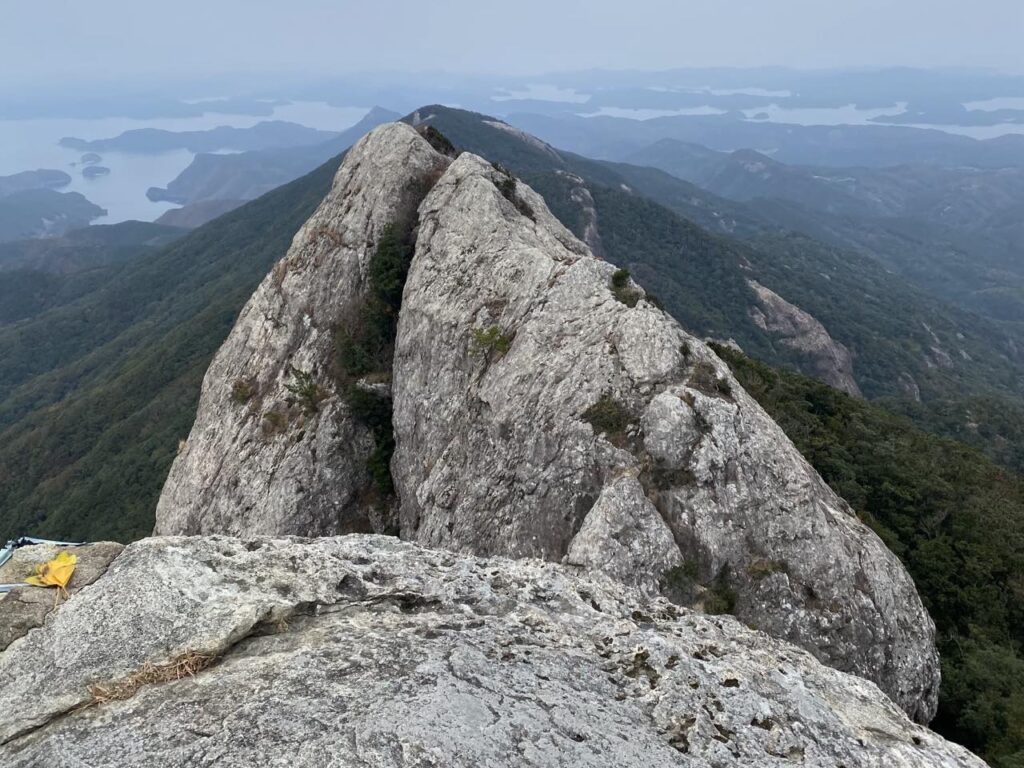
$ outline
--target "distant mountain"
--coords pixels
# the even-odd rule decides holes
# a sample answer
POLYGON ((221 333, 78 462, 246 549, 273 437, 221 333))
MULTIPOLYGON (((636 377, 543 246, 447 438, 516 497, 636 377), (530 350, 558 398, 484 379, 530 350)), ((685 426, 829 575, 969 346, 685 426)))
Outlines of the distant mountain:
POLYGON ((551 144, 595 158, 622 160, 662 139, 673 139, 727 152, 750 148, 783 163, 840 167, 853 166, 883 167, 910 164, 927 164, 951 167, 966 166, 982 168, 1024 167, 1024 135, 1011 135, 985 141, 936 130, 897 126, 865 125, 804 125, 747 120, 734 113, 708 116, 677 116, 640 120, 611 117, 582 117, 570 114, 550 115, 516 113, 507 115, 508 120, 551 144))
POLYGON ((990 126, 1019 123, 1024 123, 1024 110, 1008 108, 1000 109, 967 109, 961 104, 950 104, 946 105, 928 105, 920 107, 912 106, 902 112, 869 118, 871 122, 916 125, 924 124, 958 126, 990 126))
POLYGON ((725 153, 666 138, 628 156, 628 161, 654 166, 720 195, 751 204, 763 217, 831 244, 863 252, 935 295, 1000 320, 1024 321, 1024 264, 1019 256, 1024 250, 1024 206, 1024 168, 983 169, 905 164, 891 168, 803 166, 783 164, 751 149, 725 153))
POLYGON ((743 201, 764 197, 780 198, 832 213, 851 213, 863 215, 874 213, 870 200, 864 200, 846 189, 846 185, 834 181, 843 171, 824 177, 818 169, 781 163, 762 153, 749 149, 721 152, 699 145, 671 139, 663 139, 621 159, 628 163, 658 168, 723 197, 743 201))
POLYGON ((917 218, 955 227, 985 228, 984 220, 1019 205, 1024 196, 1024 166, 993 169, 902 164, 891 167, 840 167, 785 164, 752 149, 742 149, 727 153, 672 139, 663 139, 623 158, 626 162, 659 168, 724 197, 746 201, 758 198, 778 198, 830 213, 888 217, 917 218))
POLYGON ((78 192, 61 193, 45 187, 14 192, 0 198, 0 242, 28 238, 59 235, 71 229, 88 225, 94 220, 106 214, 106 210, 92 203, 78 192))
POLYGON ((398 115, 376 106, 355 125, 316 145, 294 146, 233 154, 201 154, 165 188, 151 188, 146 194, 153 201, 165 200, 183 205, 212 200, 246 200, 253 199, 312 170, 328 159, 342 152, 377 125, 397 119, 398 115))
POLYGON ((94 204, 78 192, 63 193, 55 191, 71 183, 71 176, 60 170, 39 169, 0 177, 0 243, 28 238, 60 235, 71 229, 85 226, 94 220, 106 214, 106 210, 94 204))
POLYGON ((126 131, 115 137, 95 140, 85 140, 73 137, 62 138, 59 142, 61 146, 78 150, 95 152, 116 151, 135 153, 156 153, 179 149, 186 149, 193 152, 215 152, 221 150, 249 151, 320 144, 338 136, 337 132, 318 130, 287 121, 264 121, 246 129, 222 126, 207 130, 179 132, 147 128, 126 131))
POLYGON ((32 171, 26 171, 7 176, 0 176, 0 198, 21 191, 40 189, 59 189, 69 184, 73 178, 63 171, 42 169, 32 171))

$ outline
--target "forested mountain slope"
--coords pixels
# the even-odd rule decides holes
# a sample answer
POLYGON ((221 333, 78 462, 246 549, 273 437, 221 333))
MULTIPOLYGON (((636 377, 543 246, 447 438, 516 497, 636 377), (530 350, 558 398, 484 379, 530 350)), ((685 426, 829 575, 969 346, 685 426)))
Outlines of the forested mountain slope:
POLYGON ((861 251, 935 296, 996 319, 1017 322, 1024 320, 1024 272, 1020 257, 1024 244, 1019 201, 1024 193, 1024 168, 983 168, 901 164, 890 168, 787 165, 749 148, 728 153, 665 138, 624 158, 632 163, 656 167, 724 197, 743 202, 771 220, 838 247, 861 251))
POLYGON ((126 263, 146 256, 184 233, 181 229, 142 222, 126 222, 118 225, 100 225, 72 231, 61 237, 16 241, 0 243, 0 326, 29 319, 41 313, 72 302, 80 297, 99 289, 126 263))
POLYGON ((148 259, 123 270, 101 288, 73 303, 11 328, 0 330, 0 511, 0 539, 29 532, 71 538, 135 539, 151 530, 155 500, 178 445, 192 423, 201 380, 211 357, 233 324, 238 311, 329 188, 335 161, 197 230, 148 259))
POLYGON ((908 568, 935 622, 943 672, 939 712, 932 726, 946 736, 965 744, 1001 768, 1020 767, 1024 758, 1024 657, 1021 650, 1024 626, 1024 480, 997 467, 976 450, 928 434, 879 407, 849 397, 800 374, 778 371, 721 346, 717 352, 728 362, 739 382, 771 415, 825 479, 870 523, 908 568))

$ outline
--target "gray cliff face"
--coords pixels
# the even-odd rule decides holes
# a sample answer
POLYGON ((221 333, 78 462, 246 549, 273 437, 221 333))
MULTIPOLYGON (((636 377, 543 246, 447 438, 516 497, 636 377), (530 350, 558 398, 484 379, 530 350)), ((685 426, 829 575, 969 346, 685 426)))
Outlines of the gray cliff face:
POLYGON ((747 281, 758 299, 759 306, 751 309, 750 315, 758 326, 779 338, 780 343, 806 356, 810 361, 815 375, 829 385, 856 397, 863 397, 854 376, 852 356, 846 347, 832 338, 825 327, 814 317, 756 281, 747 281))
POLYGON ((779 428, 740 387, 714 353, 645 299, 638 287, 614 277, 615 267, 599 260, 555 220, 537 194, 470 154, 456 160, 421 205, 419 234, 399 321, 393 384, 396 451, 391 470, 400 495, 401 536, 426 545, 485 555, 535 557, 605 570, 649 592, 667 587, 712 610, 730 609, 744 622, 805 648, 828 665, 872 679, 913 717, 926 722, 935 712, 939 675, 933 625, 902 565, 814 472, 779 428))
POLYGON ((823 666, 810 655, 725 617, 707 617, 642 594, 606 577, 548 563, 486 559, 429 550, 389 537, 351 536, 317 539, 198 537, 148 539, 128 546, 97 581, 57 608, 48 621, 0 652, 0 759, 7 768, 84 765, 94 768, 183 768, 197 765, 402 768, 504 766, 759 768, 794 765, 831 768, 983 768, 983 762, 912 722, 872 683, 823 666))
POLYGON ((449 162, 406 124, 389 124, 372 132, 349 151, 334 180, 332 191, 294 238, 292 246, 251 298, 205 376, 196 422, 173 466, 156 509, 157 534, 227 533, 324 535, 354 531, 383 530, 392 524, 376 493, 365 463, 375 447, 372 433, 354 419, 333 388, 331 371, 334 333, 366 291, 368 261, 386 226, 411 219, 425 192, 449 162), (297 395, 306 375, 307 395, 297 395))

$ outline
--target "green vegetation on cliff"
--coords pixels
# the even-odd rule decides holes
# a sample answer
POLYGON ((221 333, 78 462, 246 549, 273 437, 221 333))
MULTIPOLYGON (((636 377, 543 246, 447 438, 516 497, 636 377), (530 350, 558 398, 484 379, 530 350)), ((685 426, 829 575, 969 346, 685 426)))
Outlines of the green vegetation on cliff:
POLYGON ((939 712, 931 727, 976 751, 998 768, 1024 767, 1024 480, 998 467, 975 449, 920 431, 907 420, 798 374, 776 370, 727 348, 716 347, 745 389, 765 408, 827 482, 846 499, 906 565, 936 625, 943 672, 939 712))

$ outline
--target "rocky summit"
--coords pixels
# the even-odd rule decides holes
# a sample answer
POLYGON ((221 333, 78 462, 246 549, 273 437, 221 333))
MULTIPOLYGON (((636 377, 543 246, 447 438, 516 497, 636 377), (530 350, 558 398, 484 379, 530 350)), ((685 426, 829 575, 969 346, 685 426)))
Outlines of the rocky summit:
POLYGON ((606 571, 644 589, 672 591, 680 601, 732 612, 751 625, 804 647, 832 666, 872 678, 914 717, 926 722, 935 711, 939 676, 931 623, 910 578, 897 559, 810 467, 782 431, 742 389, 719 357, 649 300, 628 275, 596 257, 554 219, 539 195, 478 157, 463 153, 421 204, 419 232, 398 326, 393 382, 396 453, 391 469, 399 492, 402 536, 424 544, 483 554, 540 557, 606 571))
POLYGON ((14 642, 0 657, 0 759, 9 768, 86 765, 95 768, 226 766, 356 767, 603 766, 789 766, 917 768, 984 766, 980 761, 910 721, 873 683, 823 666, 809 654, 727 618, 702 616, 582 569, 530 560, 486 559, 427 549, 389 537, 352 535, 317 539, 200 537, 147 539, 128 546, 99 579, 60 606, 41 627, 14 642))
POLYGON ((598 258, 555 219, 540 196, 505 170, 466 152, 453 161, 437 131, 392 123, 372 131, 345 157, 329 195, 252 298, 207 373, 195 426, 171 471, 157 510, 156 534, 325 535, 355 531, 395 532, 424 545, 483 555, 542 558, 604 571, 634 586, 713 612, 731 612, 750 625, 808 650, 828 665, 872 679, 915 719, 926 723, 935 712, 939 675, 933 625, 901 563, 816 474, 780 429, 742 389, 718 357, 653 303, 627 273, 598 258), (407 274, 389 281, 396 305, 371 312, 377 261, 386 237, 408 244, 407 274))
MULTIPOLYGON (((956 766, 981 764, 921 727, 935 712, 939 679, 934 626, 902 564, 819 476, 708 346, 681 327, 624 271, 601 259, 560 224, 539 194, 502 167, 453 147, 425 118, 420 125, 390 124, 373 130, 346 155, 326 198, 248 303, 205 377, 195 424, 173 465, 157 509, 156 537, 110 552, 87 584, 54 609, 35 599, 0 658, 0 737, 5 763, 116 765, 675 765, 956 766)), ((16 601, 0 601, 0 623, 16 601)))
POLYGON ((366 291, 368 261, 386 227, 412 219, 420 200, 449 162, 406 126, 390 123, 356 146, 339 169, 331 192, 294 238, 292 246, 251 298, 205 376, 196 422, 173 465, 157 508, 156 533, 251 533, 317 535, 387 529, 389 505, 378 502, 366 464, 376 445, 372 431, 355 419, 341 399, 327 389, 336 328, 353 320, 352 311, 366 291))

